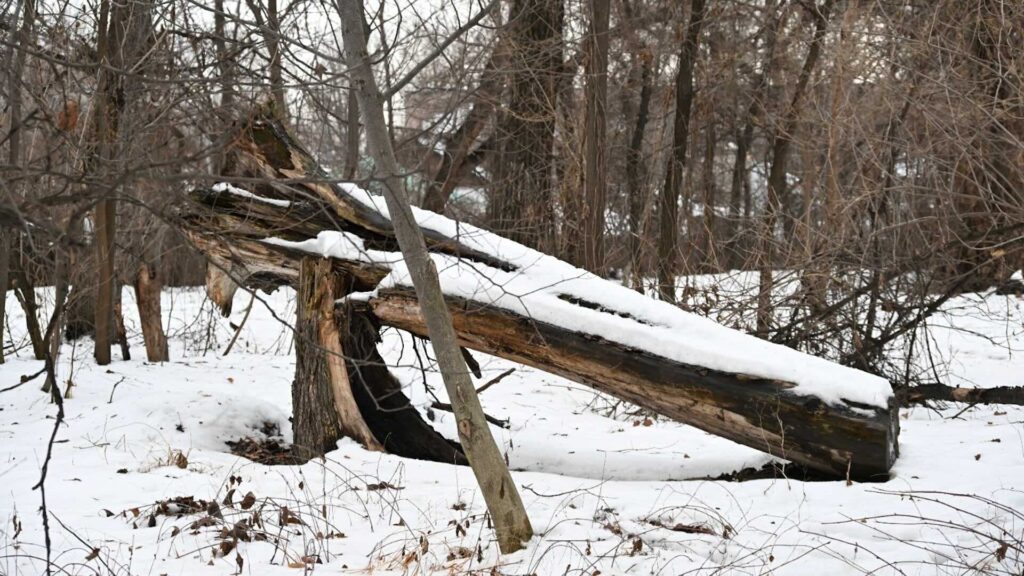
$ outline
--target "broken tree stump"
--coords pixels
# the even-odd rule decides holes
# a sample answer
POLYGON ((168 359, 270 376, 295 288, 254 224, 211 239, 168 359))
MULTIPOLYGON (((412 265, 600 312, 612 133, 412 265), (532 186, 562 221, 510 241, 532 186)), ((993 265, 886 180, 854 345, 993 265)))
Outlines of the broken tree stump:
MULTIPOLYGON (((838 478, 861 480, 885 479, 898 453, 898 419, 892 389, 885 380, 735 331, 649 298, 496 235, 426 211, 415 212, 438 271, 461 345, 558 374, 669 417, 838 478)), ((263 289, 296 284, 302 259, 312 255, 328 258, 333 271, 350 276, 352 292, 374 291, 374 296, 344 305, 357 307, 352 316, 426 335, 412 287, 393 236, 384 203, 353 184, 333 181, 272 116, 257 113, 245 124, 229 151, 232 176, 247 184, 245 189, 225 184, 193 191, 181 217, 188 236, 219 270, 231 272, 232 281, 263 289)), ((220 277, 210 297, 225 307, 215 294, 231 292, 220 277)), ((362 414, 379 439, 372 415, 362 414)))

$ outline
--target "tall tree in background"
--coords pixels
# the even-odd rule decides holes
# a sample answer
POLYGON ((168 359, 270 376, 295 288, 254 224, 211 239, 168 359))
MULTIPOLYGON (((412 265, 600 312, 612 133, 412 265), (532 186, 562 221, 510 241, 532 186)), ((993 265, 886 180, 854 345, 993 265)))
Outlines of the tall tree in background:
POLYGON ((610 0, 589 0, 590 29, 586 39, 585 92, 586 109, 585 113, 584 200, 582 251, 581 265, 592 272, 602 275, 605 258, 604 245, 605 211, 607 192, 607 90, 610 0))
POLYGON ((678 58, 678 69, 675 85, 676 90, 672 148, 666 172, 665 183, 660 195, 657 258, 658 293, 661 299, 670 302, 675 302, 676 265, 678 246, 678 210, 680 194, 686 169, 687 149, 690 137, 689 127, 694 96, 694 68, 699 46, 699 40, 706 13, 706 0, 691 0, 689 20, 678 58))
POLYGON ((497 124, 498 155, 494 162, 494 181, 490 195, 488 217, 491 228, 534 248, 550 248, 554 237, 553 185, 552 160, 556 126, 555 119, 556 84, 562 67, 562 31, 564 14, 561 0, 513 0, 507 28, 509 46, 506 66, 508 74, 508 97, 497 124))
MULTIPOLYGON (((22 163, 22 77, 24 73, 28 49, 35 19, 35 0, 23 0, 21 20, 16 37, 16 44, 6 51, 8 56, 7 101, 9 122, 8 147, 8 164, 12 174, 5 178, 9 184, 2 192, 7 202, 15 203, 19 197, 20 179, 22 175, 17 172, 22 163), (13 51, 13 58, 9 57, 13 51)), ((6 294, 11 274, 12 253, 15 236, 8 228, 0 229, 0 287, 5 295, 0 302, 0 364, 5 361, 3 346, 3 332, 6 326, 7 309, 6 305, 6 294)), ((26 316, 35 319, 34 307, 25 307, 26 316)))
POLYGON ((788 160, 798 119, 811 77, 819 58, 834 0, 825 0, 820 7, 812 5, 808 8, 809 15, 814 24, 812 36, 803 64, 773 141, 771 151, 771 165, 767 183, 767 195, 759 258, 759 279, 757 302, 756 332, 763 335, 770 329, 773 317, 772 291, 774 286, 773 269, 775 262, 775 231, 787 193, 786 182, 788 160))

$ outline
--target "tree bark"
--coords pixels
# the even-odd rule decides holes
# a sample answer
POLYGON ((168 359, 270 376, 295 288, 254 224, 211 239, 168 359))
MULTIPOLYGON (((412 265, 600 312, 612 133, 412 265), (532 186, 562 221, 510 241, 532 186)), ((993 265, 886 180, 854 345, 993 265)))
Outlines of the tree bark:
POLYGON ((582 233, 582 258, 577 259, 585 269, 599 275, 604 275, 604 243, 605 211, 607 192, 607 151, 606 134, 608 57, 609 41, 608 32, 610 12, 610 0, 590 0, 590 29, 587 39, 587 55, 585 70, 585 99, 586 103, 584 141, 585 146, 584 167, 584 203, 582 233))
POLYGON ((140 322, 148 361, 153 362, 164 362, 169 361, 169 352, 167 340, 163 329, 160 296, 161 298, 162 284, 157 271, 144 263, 139 266, 134 283, 134 290, 140 318, 140 322))
POLYGON ((633 53, 632 74, 640 88, 636 112, 636 117, 626 153, 625 179, 628 199, 629 255, 629 281, 631 287, 641 293, 644 292, 643 254, 641 249, 643 233, 643 217, 647 204, 647 190, 643 150, 646 128, 649 118, 654 74, 651 68, 656 68, 653 55, 649 47, 639 39, 636 30, 636 15, 630 0, 624 0, 622 4, 624 35, 627 45, 633 53))
POLYGON ((358 173, 360 152, 360 114, 358 104, 354 89, 350 88, 347 92, 347 112, 346 137, 346 148, 344 173, 346 178, 350 180, 356 179, 358 173))
POLYGON ((94 324, 95 328, 95 358, 98 365, 108 365, 111 361, 111 338, 114 333, 113 321, 114 289, 114 239, 116 227, 116 213, 113 199, 103 199, 96 206, 94 219, 96 232, 95 242, 97 259, 97 268, 99 279, 97 287, 94 324))
POLYGON ((661 300, 675 303, 675 283, 678 234, 678 205, 686 167, 687 147, 690 139, 689 126, 694 95, 693 75, 701 30, 705 17, 705 0, 691 0, 690 17, 680 52, 675 88, 676 92, 672 152, 666 172, 665 184, 660 197, 659 212, 659 233, 657 251, 658 292, 661 300))
POLYGON ((508 103, 498 121, 497 132, 499 155, 495 162, 494 181, 488 204, 488 218, 492 229, 507 234, 510 238, 532 247, 542 249, 550 248, 556 236, 551 205, 554 200, 552 176, 556 125, 555 117, 556 88, 562 67, 562 45, 563 9, 562 0, 513 0, 507 25, 509 40, 509 90, 508 103))
POLYGON ((384 178, 385 198, 398 243, 421 303, 426 326, 444 382, 453 406, 461 442, 479 484, 495 527, 502 553, 510 553, 522 548, 522 543, 532 537, 533 531, 506 464, 492 436, 458 344, 448 311, 443 299, 435 267, 427 252, 424 240, 412 211, 384 119, 380 92, 377 87, 367 51, 361 2, 357 0, 337 0, 342 27, 346 58, 363 115, 367 138, 375 163, 384 178))
MULTIPOLYGON (((577 381, 660 414, 836 477, 860 480, 885 480, 897 454, 898 419, 895 402, 884 410, 855 405, 827 405, 813 397, 800 395, 799 388, 790 383, 756 378, 677 363, 589 335, 570 331, 543 321, 449 296, 447 301, 461 345, 518 362, 577 381)), ((383 290, 369 302, 372 310, 382 323, 423 335, 427 334, 416 296, 406 289, 383 290)))
POLYGON ((352 437, 369 450, 384 450, 363 419, 355 400, 346 368, 333 302, 347 293, 344 278, 334 275, 329 262, 321 259, 304 258, 300 265, 297 299, 297 317, 295 333, 296 371, 292 389, 294 446, 295 454, 309 458, 333 450, 337 441, 343 437, 352 437))
POLYGON ((714 169, 717 140, 717 129, 714 119, 710 118, 705 129, 705 150, 703 162, 703 220, 700 239, 701 237, 702 273, 716 273, 719 269, 719 260, 716 250, 717 243, 716 226, 717 186, 714 169))
POLYGON ((119 345, 121 353, 122 360, 127 361, 131 359, 130 350, 130 346, 128 340, 127 331, 123 315, 123 287, 120 281, 115 284, 113 308, 113 318, 114 342, 119 345))
MULTIPOLYGON (((35 0, 24 0, 22 7, 21 23, 15 36, 16 43, 11 49, 15 53, 8 64, 8 102, 9 116, 7 140, 8 144, 8 167, 15 173, 5 178, 9 181, 11 200, 19 197, 21 188, 20 178, 22 151, 21 137, 22 131, 22 84, 27 55, 26 49, 29 45, 35 20, 35 0)), ((14 238, 9 230, 5 229, 0 232, 0 289, 3 293, 0 303, 0 364, 5 361, 3 350, 3 334, 6 327, 7 303, 7 292, 10 282, 11 251, 14 238)), ((25 310, 27 318, 30 310, 25 310)))

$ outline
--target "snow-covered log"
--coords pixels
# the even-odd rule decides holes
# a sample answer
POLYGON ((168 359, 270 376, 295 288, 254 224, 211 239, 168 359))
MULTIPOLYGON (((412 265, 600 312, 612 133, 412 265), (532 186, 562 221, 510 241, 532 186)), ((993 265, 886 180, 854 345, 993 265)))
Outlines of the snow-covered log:
MULTIPOLYGON (((650 298, 504 238, 431 212, 416 211, 463 345, 564 376, 682 422, 828 474, 862 480, 885 478, 897 454, 898 421, 894 397, 888 381, 756 338, 650 298)), ((388 212, 382 199, 354 184, 333 181, 273 118, 257 114, 243 129, 230 150, 229 177, 234 183, 194 191, 182 217, 192 242, 210 258, 212 265, 251 286, 265 288, 296 283, 301 258, 315 255, 329 258, 335 270, 353 277, 353 296, 382 323, 426 335, 411 283, 392 233, 388 212)), ((231 293, 218 273, 213 295, 231 293)))

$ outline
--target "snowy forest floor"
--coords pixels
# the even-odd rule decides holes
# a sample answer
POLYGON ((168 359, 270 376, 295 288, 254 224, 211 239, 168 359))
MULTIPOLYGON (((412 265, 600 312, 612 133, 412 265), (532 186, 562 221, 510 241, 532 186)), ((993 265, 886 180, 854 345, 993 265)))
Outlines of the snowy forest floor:
MULTIPOLYGON (((294 304, 287 290, 259 298, 231 354, 221 355, 233 331, 198 289, 173 289, 163 295, 173 361, 158 365, 145 362, 131 290, 123 294, 134 359, 100 367, 93 362, 90 340, 64 346, 59 368, 62 384, 73 382, 66 423, 58 432, 46 485, 55 574, 196 575, 328 573, 421 574, 877 574, 1021 574, 1024 564, 1024 408, 1014 405, 901 409, 900 457, 886 483, 804 482, 784 477, 737 482, 706 479, 767 463, 771 457, 685 425, 645 415, 565 379, 478 354, 486 381, 513 367, 517 370, 481 395, 486 412, 511 424, 492 430, 505 451, 537 534, 525 551, 499 556, 471 470, 369 452, 346 440, 325 458, 298 466, 258 464, 231 453, 228 440, 290 436, 291 333, 276 318, 294 320, 294 304)), ((45 549, 37 483, 57 410, 39 390, 41 378, 0 395, 0 576, 43 574, 45 549)), ((940 378, 946 384, 975 386, 1024 385, 1024 302, 1011 297, 967 295, 950 302, 929 329, 940 378)), ((381 349, 417 406, 426 411, 432 400, 425 383, 444 401, 444 388, 423 349, 407 336, 388 329, 381 349)), ((25 347, 19 305, 8 296, 16 351, 0 369, 0 389, 41 368, 25 347)), ((456 437, 451 414, 434 410, 432 424, 448 437, 456 437)), ((251 297, 240 292, 230 321, 238 324, 251 297)))

